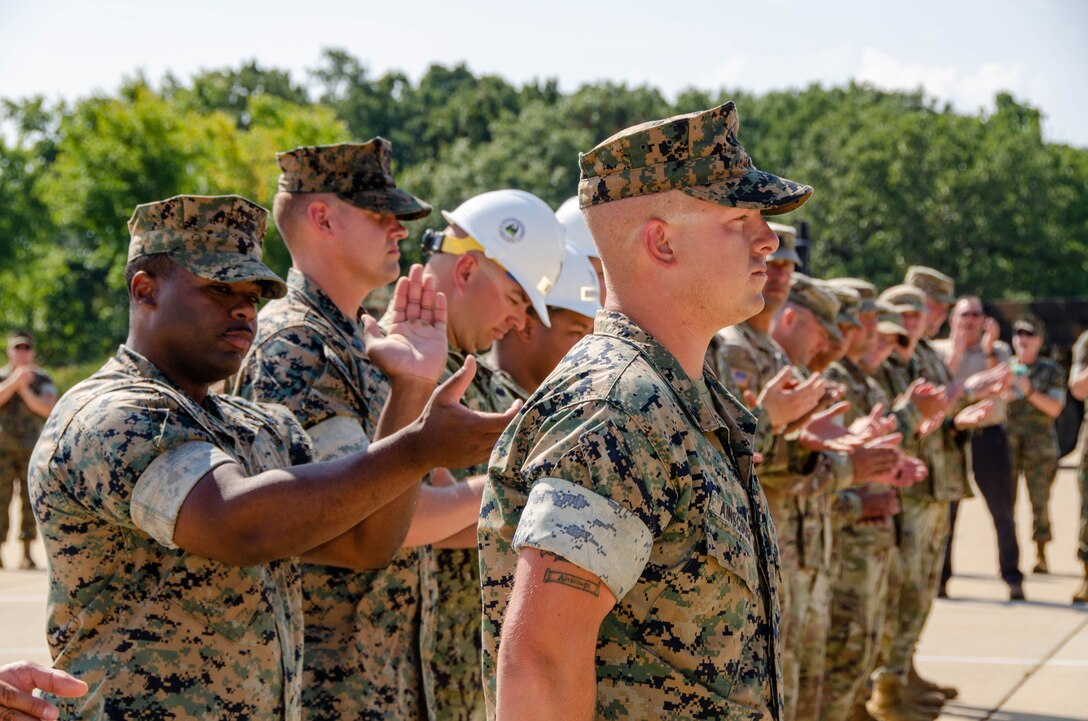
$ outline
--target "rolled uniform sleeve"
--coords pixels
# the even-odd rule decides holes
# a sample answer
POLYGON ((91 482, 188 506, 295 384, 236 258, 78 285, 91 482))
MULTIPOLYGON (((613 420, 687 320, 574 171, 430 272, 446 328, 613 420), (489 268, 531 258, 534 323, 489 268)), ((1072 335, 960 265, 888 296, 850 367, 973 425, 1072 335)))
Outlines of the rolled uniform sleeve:
POLYGON ((646 525, 633 513, 622 505, 583 487, 562 479, 544 478, 534 483, 513 541, 515 551, 530 547, 554 553, 601 578, 617 598, 621 598, 634 587, 650 555, 653 537, 646 525))
POLYGON ((179 512, 189 493, 206 474, 217 466, 235 462, 231 456, 210 443, 199 441, 191 441, 158 456, 148 466, 134 486, 131 504, 131 514, 134 524, 164 546, 171 548, 177 547, 173 540, 174 530, 179 512))
POLYGON ((660 456, 638 419, 623 416, 606 407, 595 411, 582 407, 571 412, 542 433, 520 474, 529 481, 528 499, 514 535, 514 549, 530 547, 554 553, 601 578, 619 600, 637 583, 650 557, 650 549, 672 516, 677 495, 660 456))

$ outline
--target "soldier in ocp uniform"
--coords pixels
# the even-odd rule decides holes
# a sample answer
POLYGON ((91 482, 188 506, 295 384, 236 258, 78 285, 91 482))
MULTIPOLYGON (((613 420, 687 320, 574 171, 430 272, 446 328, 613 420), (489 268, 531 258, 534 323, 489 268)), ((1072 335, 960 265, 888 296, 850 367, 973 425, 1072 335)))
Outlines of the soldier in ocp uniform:
POLYGON ((1033 539, 1036 545, 1035 573, 1048 573, 1045 551, 1046 545, 1052 538, 1049 515, 1050 490, 1058 469, 1059 451, 1055 420, 1065 405, 1065 374, 1056 363, 1039 355, 1043 342, 1043 325, 1036 317, 1024 316, 1014 321, 1012 343, 1015 354, 1012 363, 1015 379, 1013 387, 1015 398, 1008 404, 1006 425, 1012 460, 1014 505, 1021 473, 1025 478, 1033 515, 1033 539))
POLYGON ((492 457, 480 528, 484 613, 484 656, 489 718, 782 719, 778 591, 780 576, 774 529, 763 493, 752 471, 752 415, 714 379, 703 360, 713 333, 758 312, 763 305, 764 261, 778 243, 761 214, 784 212, 804 203, 812 189, 757 170, 736 138, 737 112, 732 105, 648 123, 622 131, 581 156, 580 201, 599 249, 609 284, 609 309, 598 314, 594 333, 577 344, 509 427, 492 457))
POLYGON ((35 364, 34 338, 26 331, 16 331, 9 336, 7 343, 8 364, 0 369, 0 547, 6 539, 10 523, 9 508, 15 486, 19 487, 21 518, 19 538, 23 547, 22 569, 33 569, 37 567, 31 555, 31 546, 37 532, 30 498, 27 479, 30 456, 44 423, 56 400, 57 391, 52 379, 35 364))
MULTIPOLYGON (((225 718, 300 719, 303 627, 298 560, 349 566, 381 566, 393 552, 369 534, 376 511, 412 489, 429 465, 457 462, 484 449, 505 419, 482 418, 457 403, 466 375, 434 392, 424 414, 401 432, 337 462, 306 465, 312 455, 310 439, 285 408, 209 393, 209 386, 237 371, 253 339, 259 298, 284 296, 287 286, 261 262, 266 210, 238 196, 180 196, 139 206, 129 222, 131 236, 126 273, 130 304, 130 336, 103 368, 67 393, 51 414, 31 459, 31 491, 50 562, 48 640, 56 665, 86 681, 94 692, 82 699, 52 699, 64 718, 225 718)), ((433 303, 406 309, 405 323, 435 324, 433 303)))

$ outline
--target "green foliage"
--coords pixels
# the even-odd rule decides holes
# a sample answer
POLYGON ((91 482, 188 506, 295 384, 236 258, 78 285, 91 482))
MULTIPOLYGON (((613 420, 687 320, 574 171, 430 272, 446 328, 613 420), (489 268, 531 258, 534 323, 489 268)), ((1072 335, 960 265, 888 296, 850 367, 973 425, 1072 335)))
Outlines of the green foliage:
MULTIPOLYGON (((23 325, 39 333, 42 357, 55 365, 87 361, 75 375, 95 367, 125 337, 127 304, 122 278, 128 241, 126 222, 136 204, 184 193, 237 193, 270 207, 277 188, 276 152, 302 145, 366 140, 378 134, 393 141, 398 183, 440 208, 451 209, 476 193, 504 187, 523 187, 556 206, 577 191, 577 155, 627 125, 736 100, 741 111, 741 138, 759 166, 814 185, 814 199, 784 220, 809 223, 815 274, 864 276, 882 286, 898 282, 907 264, 932 264, 957 278, 959 289, 994 299, 1084 295, 1088 264, 1088 150, 1043 142, 1039 111, 1001 93, 991 115, 961 115, 919 93, 885 92, 862 84, 753 95, 721 89, 687 88, 671 102, 656 89, 600 81, 563 94, 554 78, 517 86, 498 76, 473 74, 465 65, 432 65, 417 82, 396 71, 377 76, 345 50, 328 49, 305 84, 285 71, 248 62, 236 68, 203 71, 185 81, 167 75, 157 87, 139 75, 125 81, 114 95, 98 95, 51 107, 42 98, 2 99, 2 115, 14 132, 0 146, 0 331, 23 325)), ((443 222, 437 213, 411 224, 403 261, 418 259, 418 233, 443 222)), ((274 227, 270 227, 265 257, 274 269, 285 273, 290 261, 274 227)))

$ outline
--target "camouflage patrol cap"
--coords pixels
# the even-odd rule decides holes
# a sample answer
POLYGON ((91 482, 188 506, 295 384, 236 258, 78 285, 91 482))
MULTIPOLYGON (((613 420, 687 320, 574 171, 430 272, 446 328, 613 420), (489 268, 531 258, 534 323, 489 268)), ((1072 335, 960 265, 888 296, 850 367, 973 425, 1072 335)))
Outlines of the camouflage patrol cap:
POLYGON ((857 278, 835 278, 826 282, 833 286, 840 286, 852 289, 859 294, 861 300, 861 304, 857 312, 862 313, 876 312, 876 301, 877 295, 875 286, 871 283, 857 278))
POLYGON ((730 207, 759 209, 766 215, 781 214, 799 207, 813 192, 811 187, 758 170, 736 136, 739 122, 734 102, 729 102, 719 107, 644 123, 622 130, 580 156, 579 205, 584 208, 612 201, 679 189, 692 197, 730 207))
POLYGON ((901 307, 894 304, 888 301, 879 299, 876 301, 877 317, 877 331, 882 334, 894 334, 898 335, 903 339, 909 339, 909 334, 903 324, 901 307))
POLYGON ((955 284, 952 278, 932 268, 924 266, 915 265, 909 267, 903 283, 919 288, 936 302, 949 306, 955 302, 955 284))
POLYGON ((840 303, 840 307, 838 315, 838 323, 841 325, 851 325, 857 327, 861 327, 861 323, 857 315, 861 305, 861 297, 857 291, 845 286, 835 285, 828 283, 827 286, 834 294, 840 303))
POLYGON ((251 281, 261 283, 264 297, 279 298, 286 294, 286 285, 274 272, 261 262, 264 236, 268 213, 263 207, 237 195, 213 196, 178 195, 165 200, 138 205, 128 223, 131 238, 127 262, 148 255, 164 253, 173 261, 193 274, 206 279, 227 282, 251 281))
POLYGON ((376 137, 365 143, 347 143, 319 146, 303 146, 276 155, 282 172, 278 182, 278 191, 292 193, 334 193, 343 200, 359 208, 382 214, 390 214, 401 220, 421 219, 432 212, 431 206, 408 192, 397 188, 392 171, 392 145, 387 139, 376 137))
POLYGON ((787 261, 792 262, 796 265, 801 265, 802 261, 795 248, 797 233, 795 227, 769 221, 768 225, 776 234, 779 240, 779 247, 766 259, 769 261, 787 261))
POLYGON ((840 302, 830 288, 822 281, 810 277, 801 273, 794 273, 791 279, 791 285, 788 301, 810 310, 828 333, 831 340, 838 342, 842 341, 843 337, 838 326, 838 317, 840 302))
POLYGON ((922 290, 912 285, 902 284, 888 288, 880 294, 879 300, 883 300, 895 306, 902 312, 915 312, 921 314, 926 314, 926 296, 922 290))

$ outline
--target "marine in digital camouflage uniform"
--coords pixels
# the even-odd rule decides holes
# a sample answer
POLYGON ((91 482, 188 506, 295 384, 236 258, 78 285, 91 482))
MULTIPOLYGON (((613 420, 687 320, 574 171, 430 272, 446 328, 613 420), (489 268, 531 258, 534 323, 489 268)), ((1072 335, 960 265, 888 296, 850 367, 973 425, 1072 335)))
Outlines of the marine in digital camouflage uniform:
MULTIPOLYGON (((1088 603, 1088 452, 1083 452, 1078 471, 1078 480, 1081 502, 1077 558, 1084 563, 1084 579, 1078 590, 1074 593, 1073 603, 1088 603)), ((1069 380, 1069 386, 1076 397, 1083 398, 1088 395, 1088 332, 1084 332, 1074 343, 1069 380)), ((1088 434, 1088 423, 1082 426, 1081 449, 1085 448, 1085 434, 1088 434)))
MULTIPOLYGON (((198 403, 141 354, 124 344, 102 369, 67 393, 51 415, 31 461, 31 489, 50 564, 48 642, 57 666, 87 682, 92 691, 81 699, 50 698, 64 718, 192 718, 197 717, 298 719, 301 684, 302 622, 297 561, 291 558, 255 566, 236 566, 188 553, 173 543, 174 524, 187 494, 208 471, 222 463, 237 463, 248 475, 309 461, 311 449, 306 435, 286 410, 210 393, 198 403)), ((260 279, 269 295, 283 295, 283 283, 260 262, 265 211, 243 199, 181 197, 138 207, 129 225, 133 235, 129 262, 151 253, 170 251, 173 260, 192 272, 227 281, 260 279), (221 242, 240 241, 230 250, 221 242)))
MULTIPOLYGON (((305 628, 303 715, 306 719, 426 719, 419 654, 420 603, 420 548, 402 548, 385 569, 365 571, 307 564, 302 568, 305 628)), ((289 273, 287 297, 270 303, 261 311, 257 337, 241 373, 236 392, 251 399, 288 406, 313 440, 317 460, 332 460, 367 447, 376 434, 378 420, 390 393, 389 379, 366 355, 360 310, 345 314, 315 280, 298 269, 300 265, 327 276, 329 257, 300 257, 307 252, 294 237, 284 198, 277 204, 282 233, 296 261, 289 273)), ((339 201, 399 221, 425 217, 431 207, 395 185, 391 167, 392 145, 382 137, 363 143, 302 147, 277 155, 281 171, 278 190, 303 201, 317 193, 335 194, 339 201)), ((381 242, 372 246, 357 243, 356 253, 377 256, 359 264, 356 295, 363 295, 397 277, 397 262, 379 264, 387 238, 379 220, 374 221, 381 242)))
POLYGON ((1064 406, 1066 394, 1066 379, 1063 370, 1053 361, 1038 355, 1043 341, 1043 326, 1034 317, 1023 317, 1013 324, 1015 357, 1012 365, 1018 377, 1026 377, 1026 391, 1018 380, 1014 388, 1018 398, 1009 402, 1007 410, 1007 429, 1013 466, 1015 498, 1021 473, 1025 478, 1033 515, 1033 537, 1037 550, 1037 562, 1034 570, 1038 573, 1048 573, 1044 547, 1052 540, 1049 512, 1050 490, 1058 469, 1059 451, 1055 419, 1064 406), (1044 412, 1037 403, 1047 404, 1054 415, 1044 412))
MULTIPOLYGON (((622 312, 639 294, 631 289, 636 274, 656 265, 638 255, 629 267, 619 257, 619 229, 603 237, 593 229, 611 285, 609 300, 622 310, 599 312, 594 333, 578 343, 516 418, 492 456, 480 527, 481 564, 484 600, 484 665, 490 718, 498 711, 519 718, 518 701, 550 717, 613 719, 782 719, 778 593, 780 573, 773 521, 752 467, 754 417, 702 366, 703 379, 693 378, 670 349, 622 312), (522 651, 523 632, 556 640, 570 652, 557 664, 545 664, 543 681, 524 687, 535 674, 513 658, 522 651), (560 629, 531 604, 550 601, 571 609, 560 629), (545 691, 570 669, 578 673, 578 689, 565 686, 557 695, 545 691), (524 683, 504 674, 529 673, 524 683), (635 268, 622 275, 610 266, 635 268)), ((695 205, 691 198, 715 203, 715 218, 743 207, 781 213, 805 201, 811 189, 757 171, 736 139, 736 110, 732 105, 628 128, 581 156, 580 202, 589 220, 647 225, 638 224, 657 193, 678 190, 689 197, 667 201, 695 205)), ((769 254, 775 240, 755 215, 740 252, 769 254)), ((686 259, 682 267, 713 282, 704 259, 686 259)), ((711 233, 693 230, 692 243, 727 242, 711 233)), ((739 298, 753 279, 720 286, 739 298)), ((720 317, 715 325, 700 329, 707 340, 731 319, 720 317)), ((692 363, 701 363, 706 349, 692 342, 692 363)))
POLYGON ((30 457, 49 411, 56 400, 57 390, 49 375, 35 365, 34 339, 26 332, 15 332, 9 336, 7 344, 8 364, 0 369, 0 546, 7 537, 10 522, 9 509, 15 487, 19 486, 20 506, 20 526, 19 539, 23 545, 22 569, 32 569, 37 567, 31 555, 30 548, 37 531, 29 494, 27 477, 30 457))
MULTIPOLYGON (((239 196, 179 196, 138 207, 130 222, 129 262, 130 326, 128 341, 101 371, 66 395, 50 418, 32 458, 32 492, 51 564, 49 637, 56 664, 86 679, 93 691, 81 700, 56 700, 62 715, 98 718, 300 718, 303 627, 298 559, 350 567, 378 567, 388 562, 398 542, 381 544, 388 507, 402 498, 414 499, 421 477, 430 466, 464 463, 489 447, 509 417, 483 418, 458 404, 458 380, 430 394, 427 413, 389 439, 334 463, 294 465, 311 459, 310 440, 287 409, 209 393, 210 385, 238 371, 255 332, 259 297, 282 297, 287 286, 260 262, 266 211, 239 196)), ((409 345, 421 326, 440 334, 437 300, 425 298, 415 307, 405 301, 404 322, 384 345, 409 345)))

